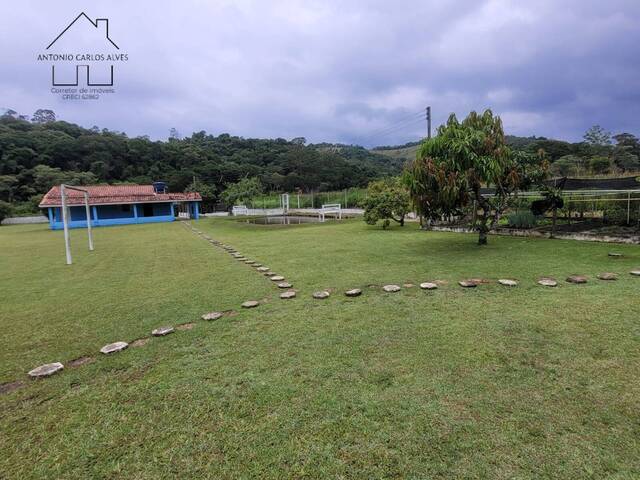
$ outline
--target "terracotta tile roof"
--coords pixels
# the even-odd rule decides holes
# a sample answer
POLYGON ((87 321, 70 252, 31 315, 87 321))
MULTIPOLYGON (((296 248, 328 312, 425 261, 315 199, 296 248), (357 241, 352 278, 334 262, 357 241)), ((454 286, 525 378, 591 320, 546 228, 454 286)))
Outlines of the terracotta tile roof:
MULTIPOLYGON (((152 185, 93 185, 78 187, 89 191, 89 205, 112 204, 124 204, 179 201, 201 201, 202 199, 199 193, 195 192, 155 194, 152 185)), ((60 186, 54 186, 45 194, 40 203, 39 207, 48 207, 61 206, 60 186)), ((68 205, 84 205, 84 193, 74 190, 66 190, 68 205)))

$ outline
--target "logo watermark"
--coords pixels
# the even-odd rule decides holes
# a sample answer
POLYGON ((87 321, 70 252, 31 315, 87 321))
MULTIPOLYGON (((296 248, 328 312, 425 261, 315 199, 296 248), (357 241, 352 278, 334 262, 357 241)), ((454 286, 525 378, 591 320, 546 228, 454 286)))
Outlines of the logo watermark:
POLYGON ((51 93, 58 96, 64 100, 98 100, 105 95, 116 94, 115 82, 117 66, 129 60, 128 53, 122 51, 110 36, 109 31, 109 18, 97 18, 93 20, 82 12, 53 39, 47 46, 44 52, 38 54, 36 58, 38 62, 47 63, 50 67, 51 93))

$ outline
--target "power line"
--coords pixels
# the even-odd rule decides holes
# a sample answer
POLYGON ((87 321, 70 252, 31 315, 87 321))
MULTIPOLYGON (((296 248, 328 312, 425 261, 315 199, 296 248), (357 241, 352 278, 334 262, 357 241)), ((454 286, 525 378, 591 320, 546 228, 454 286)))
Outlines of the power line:
POLYGON ((425 120, 424 118, 419 118, 403 124, 397 125, 379 133, 369 136, 364 139, 364 143, 367 143, 373 139, 378 138, 385 137, 392 134, 397 133, 409 128, 423 124, 425 120))
POLYGON ((375 130, 367 136, 374 136, 385 131, 400 125, 401 124, 424 118, 424 112, 417 112, 410 115, 397 120, 391 123, 384 127, 375 130))

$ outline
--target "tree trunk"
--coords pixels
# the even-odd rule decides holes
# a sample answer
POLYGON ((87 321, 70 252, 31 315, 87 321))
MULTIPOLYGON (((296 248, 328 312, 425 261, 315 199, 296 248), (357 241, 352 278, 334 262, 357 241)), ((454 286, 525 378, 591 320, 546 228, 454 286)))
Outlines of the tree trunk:
POLYGON ((478 245, 486 245, 488 242, 487 233, 488 233, 486 228, 481 227, 479 231, 478 245))
POLYGON ((404 225, 405 219, 404 215, 400 217, 400 222, 399 222, 401 227, 405 226, 404 225))

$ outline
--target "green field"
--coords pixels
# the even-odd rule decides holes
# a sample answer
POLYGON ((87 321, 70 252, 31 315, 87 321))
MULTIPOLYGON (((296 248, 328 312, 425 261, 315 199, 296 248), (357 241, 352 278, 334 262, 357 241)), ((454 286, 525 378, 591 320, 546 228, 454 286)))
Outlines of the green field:
POLYGON ((298 291, 298 298, 280 301, 275 284, 178 223, 95 229, 96 251, 87 253, 85 232, 72 231, 74 265, 65 266, 62 234, 39 226, 0 227, 0 292, 0 383, 22 381, 20 388, 0 395, 0 478, 217 478, 443 478, 609 478, 640 478, 640 408, 640 279, 627 273, 640 265, 639 247, 563 241, 490 237, 490 245, 478 248, 475 235, 420 232, 414 223, 384 231, 357 221, 286 227, 248 225, 225 219, 206 219, 193 225, 286 277, 298 291), (97 350, 106 343, 148 336, 154 327, 195 322, 193 327, 111 356, 101 356, 97 350), (55 361, 66 363, 66 370, 50 378, 31 382, 25 373, 38 364, 55 361), (441 279, 440 289, 428 293, 415 286, 396 293, 382 293, 380 285, 414 283, 441 279), (474 289, 461 289, 455 282, 470 277, 492 280, 474 289), (215 322, 201 321, 200 314, 214 310, 235 311, 215 322), (538 286, 534 281, 543 274, 561 280, 557 289, 538 286), (563 278, 573 273, 589 276, 587 285, 570 285, 563 278), (325 301, 312 300, 312 291, 329 288, 334 294, 325 301), (521 284, 513 289, 495 284, 496 278, 517 278, 521 284), (619 272, 619 281, 596 281, 596 273, 619 272), (249 298, 263 301, 257 309, 241 310, 240 304, 249 298), (364 289, 361 298, 346 298, 342 292, 355 286, 364 289), (82 356, 93 357, 91 362, 73 369, 68 362, 82 356), (621 259, 607 256, 612 249, 625 254, 621 259))

